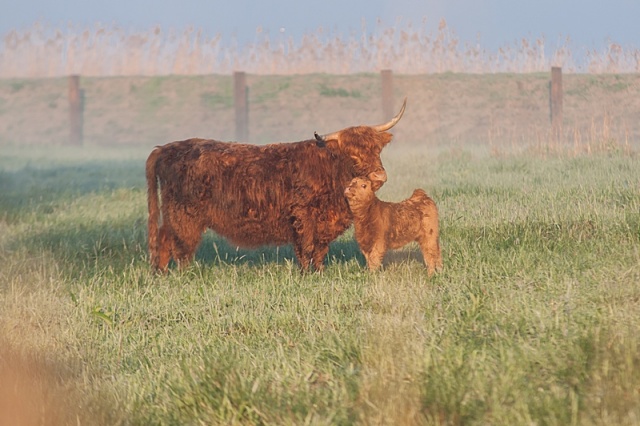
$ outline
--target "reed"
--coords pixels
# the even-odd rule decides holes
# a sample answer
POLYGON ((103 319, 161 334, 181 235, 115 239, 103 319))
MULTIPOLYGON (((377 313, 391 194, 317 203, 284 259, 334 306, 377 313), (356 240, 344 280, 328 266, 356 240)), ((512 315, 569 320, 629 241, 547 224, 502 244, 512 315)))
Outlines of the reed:
POLYGON ((371 31, 363 20, 360 33, 354 32, 347 35, 320 29, 296 39, 279 35, 273 36, 261 28, 257 28, 254 41, 242 45, 233 37, 206 34, 202 29, 190 27, 181 30, 165 29, 157 26, 135 32, 118 26, 98 24, 86 27, 70 25, 66 28, 57 28, 38 22, 23 30, 13 30, 5 34, 0 45, 0 78, 52 77, 76 74, 87 76, 228 74, 240 69, 252 74, 301 74, 316 73, 347 74, 376 71, 388 68, 403 74, 417 74, 451 72, 464 73, 493 73, 497 72, 524 73, 546 71, 552 66, 561 66, 567 72, 610 73, 640 72, 640 49, 608 40, 603 49, 586 50, 574 47, 570 38, 551 43, 544 37, 524 38, 494 50, 483 47, 481 39, 471 42, 461 40, 443 18, 434 31, 425 18, 419 25, 400 21, 389 27, 379 20, 371 31))

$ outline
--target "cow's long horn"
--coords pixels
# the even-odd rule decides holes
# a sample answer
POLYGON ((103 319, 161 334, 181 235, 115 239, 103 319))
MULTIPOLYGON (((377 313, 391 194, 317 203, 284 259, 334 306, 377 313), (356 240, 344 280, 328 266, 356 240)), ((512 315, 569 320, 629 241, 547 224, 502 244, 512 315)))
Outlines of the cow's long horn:
MULTIPOLYGON (((392 118, 389 122, 371 127, 375 130, 379 132, 383 132, 390 129, 397 124, 397 123, 401 118, 405 110, 406 106, 407 98, 405 98, 401 109, 396 116, 392 118)), ((323 135, 318 135, 315 131, 314 134, 315 138, 319 146, 323 146, 327 141, 332 139, 337 140, 340 133, 340 131, 335 132, 323 135)))
POLYGON ((370 126, 374 129, 379 132, 383 132, 388 130, 395 126, 402 116, 405 110, 407 99, 408 98, 405 98, 401 109, 396 116, 392 118, 389 122, 375 126, 370 126))

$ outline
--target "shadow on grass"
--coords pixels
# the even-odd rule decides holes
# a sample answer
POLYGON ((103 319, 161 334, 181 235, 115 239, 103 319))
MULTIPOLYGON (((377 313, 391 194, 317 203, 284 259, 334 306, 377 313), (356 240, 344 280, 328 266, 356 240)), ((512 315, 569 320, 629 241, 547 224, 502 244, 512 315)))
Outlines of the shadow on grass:
MULTIPOLYGON (((624 244, 640 241, 640 235, 637 231, 640 215, 628 215, 625 223, 608 224, 592 219, 578 218, 557 223, 533 222, 511 223, 488 226, 448 226, 443 229, 442 240, 449 253, 465 253, 470 256, 496 260, 516 255, 524 258, 531 255, 546 259, 554 253, 563 257, 588 254, 604 244, 624 244)), ((119 270, 133 264, 148 264, 146 218, 134 212, 99 222, 94 218, 80 221, 55 217, 49 225, 40 223, 16 236, 4 246, 11 251, 25 251, 34 257, 46 252, 62 265, 78 270, 111 268, 119 270)), ((212 265, 247 264, 251 265, 297 263, 292 246, 267 246, 256 249, 245 249, 236 247, 211 231, 207 230, 194 258, 202 265, 212 265)), ((346 263, 355 260, 364 268, 365 261, 351 233, 347 233, 331 244, 325 264, 346 263)), ((385 259, 385 264, 409 261, 423 263, 421 254, 417 247, 410 246, 401 251, 390 252, 385 259)))
MULTIPOLYGON (((18 236, 8 244, 9 250, 25 250, 35 257, 45 251, 60 263, 76 270, 111 268, 120 269, 132 264, 148 260, 147 250, 146 217, 137 217, 131 213, 120 216, 115 220, 101 221, 88 217, 79 221, 61 221, 56 214, 58 209, 87 194, 108 192, 123 188, 132 188, 142 191, 146 187, 144 175, 144 164, 138 160, 117 161, 113 160, 93 160, 71 165, 28 163, 17 171, 0 171, 0 217, 9 224, 19 223, 26 220, 35 220, 34 231, 29 230, 18 236), (52 223, 43 230, 39 223, 44 221, 52 223)), ((292 246, 267 246, 256 249, 238 248, 208 230, 194 258, 203 265, 244 264, 256 265, 270 263, 297 262, 292 246)), ((355 259, 362 267, 367 265, 353 237, 343 236, 331 244, 325 264, 346 263, 355 259)), ((389 256, 392 263, 404 260, 409 256, 421 262, 420 252, 405 253, 389 256)))
MULTIPOLYGON (((98 270, 108 268, 119 270, 133 264, 148 264, 147 237, 147 220, 131 213, 110 221, 87 223, 65 222, 56 224, 43 230, 26 231, 8 243, 6 247, 11 251, 26 251, 32 256, 38 256, 46 252, 62 266, 74 271, 98 270)), ((223 238, 208 230, 204 236, 195 256, 197 262, 207 266, 238 264, 259 265, 272 263, 281 264, 291 262, 298 264, 293 249, 290 245, 282 246, 266 246, 255 249, 243 249, 230 244, 223 238)), ((354 239, 342 237, 331 244, 325 264, 346 263, 355 259, 363 266, 365 261, 354 239)))
MULTIPOLYGON (((59 206, 65 205, 87 194, 108 192, 121 188, 132 188, 142 190, 146 188, 143 163, 137 160, 117 161, 97 160, 71 165, 41 165, 28 163, 17 171, 0 171, 0 217, 9 224, 19 223, 36 214, 34 230, 25 231, 7 244, 9 251, 24 250, 35 256, 46 252, 61 264, 76 270, 96 269, 108 267, 119 269, 135 263, 148 261, 146 218, 124 213, 115 220, 101 221, 88 217, 79 221, 61 221, 55 214, 59 206), (38 222, 52 222, 44 229, 38 222)), ((267 246, 256 249, 244 249, 231 245, 223 238, 207 231, 194 259, 205 265, 240 264, 255 264, 297 262, 291 246, 267 246)), ((364 266, 364 260, 355 241, 344 237, 332 243, 325 263, 348 262, 354 259, 364 266)))
MULTIPOLYGON (((280 264, 291 262, 298 264, 292 245, 276 246, 265 246, 254 249, 246 249, 230 244, 227 240, 208 230, 204 236, 195 256, 195 260, 206 265, 239 264, 257 265, 273 263, 280 264)), ((355 240, 343 237, 331 243, 328 255, 325 261, 325 265, 330 265, 334 263, 347 263, 355 259, 364 266, 364 259, 355 240)))
POLYGON ((101 160, 67 166, 57 166, 45 168, 35 167, 28 164, 19 170, 15 171, 0 171, 0 218, 4 218, 10 223, 19 221, 22 215, 33 211, 46 213, 57 203, 67 202, 71 199, 90 193, 114 190, 120 188, 145 188, 144 163, 140 161, 129 160, 123 161, 107 161, 101 160))

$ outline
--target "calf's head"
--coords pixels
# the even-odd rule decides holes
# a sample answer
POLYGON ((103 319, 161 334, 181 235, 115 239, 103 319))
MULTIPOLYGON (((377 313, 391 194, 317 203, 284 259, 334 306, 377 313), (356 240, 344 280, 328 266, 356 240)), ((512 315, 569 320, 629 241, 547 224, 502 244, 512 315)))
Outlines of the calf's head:
POLYGON ((350 205, 363 203, 371 201, 375 196, 374 191, 372 186, 372 182, 369 178, 365 177, 357 177, 351 180, 349 185, 344 191, 345 196, 347 199, 350 205))
POLYGON ((362 126, 352 127, 328 134, 322 135, 314 133, 318 146, 325 148, 350 158, 353 162, 353 176, 365 176, 369 178, 374 191, 380 188, 387 180, 387 176, 381 161, 380 154, 382 150, 392 139, 392 135, 386 131, 396 125, 405 111, 406 103, 406 98, 401 109, 397 115, 388 122, 374 126, 362 126))

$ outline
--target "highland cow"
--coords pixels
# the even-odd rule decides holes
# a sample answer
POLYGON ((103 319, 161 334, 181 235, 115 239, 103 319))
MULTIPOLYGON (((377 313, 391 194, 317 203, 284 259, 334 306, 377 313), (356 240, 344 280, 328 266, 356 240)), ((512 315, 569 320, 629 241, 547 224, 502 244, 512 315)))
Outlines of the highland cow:
POLYGON ((400 119, 406 107, 406 99, 400 112, 388 122, 380 125, 352 127, 301 142, 268 144, 263 146, 198 139, 179 141, 156 147, 145 162, 148 191, 148 237, 150 260, 153 267, 162 271, 166 270, 172 257, 180 267, 192 260, 205 230, 209 228, 239 247, 254 248, 266 245, 292 245, 302 271, 312 268, 322 270, 330 244, 351 225, 352 217, 343 193, 345 186, 356 176, 368 176, 377 190, 387 179, 380 157, 381 150, 393 139, 389 131, 400 119))
POLYGON ((428 274, 432 275, 436 270, 441 270, 443 265, 439 241, 439 221, 437 208, 435 202, 421 189, 416 189, 410 198, 398 203, 385 202, 377 198, 374 192, 373 182, 368 178, 354 178, 344 192, 353 215, 356 241, 365 257, 368 268, 373 271, 380 266, 387 251, 391 249, 397 249, 413 241, 417 241, 421 249, 425 263, 428 268, 428 274))

